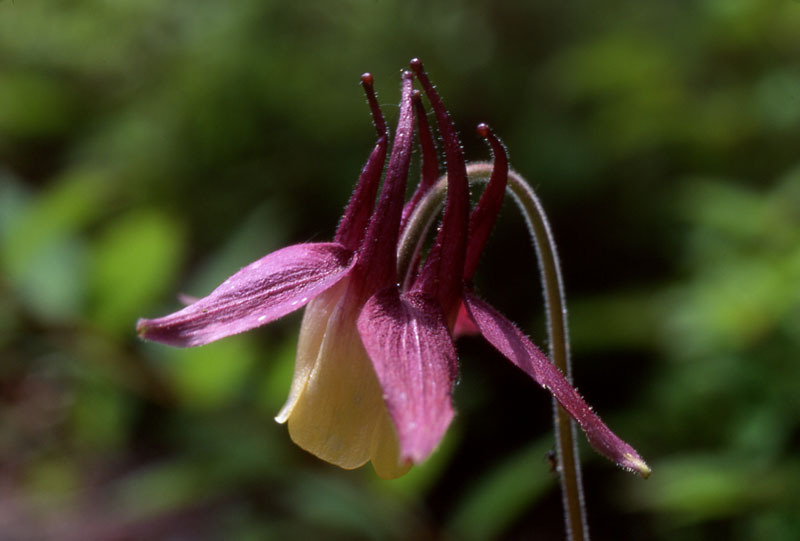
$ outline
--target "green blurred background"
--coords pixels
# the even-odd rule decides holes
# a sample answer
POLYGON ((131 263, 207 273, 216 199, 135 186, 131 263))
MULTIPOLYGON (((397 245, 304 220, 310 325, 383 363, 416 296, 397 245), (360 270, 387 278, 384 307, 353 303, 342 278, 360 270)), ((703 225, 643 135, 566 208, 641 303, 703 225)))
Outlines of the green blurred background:
MULTIPOLYGON (((473 131, 479 121, 489 122, 511 150, 512 166, 532 181, 549 210, 566 274, 577 386, 611 426, 647 458, 655 473, 647 482, 618 470, 581 443, 589 520, 595 539, 800 539, 800 288, 800 2, 792 0, 610 1, 405 1, 7 0, 0 2, 0 539, 563 539, 560 496, 545 455, 552 445, 550 398, 477 338, 460 342, 461 379, 454 398, 459 413, 441 448, 428 463, 396 482, 378 481, 370 467, 345 473, 292 446, 285 427, 272 422, 287 393, 300 315, 200 349, 180 350, 140 342, 133 331, 136 317, 161 315, 178 308, 177 292, 201 296, 241 266, 285 244, 329 238, 375 137, 358 79, 371 70, 387 117, 396 118, 400 71, 414 55, 422 58, 453 114, 470 160, 487 160, 489 152, 473 131)), ((515 207, 507 204, 476 281, 482 294, 544 344, 542 305, 533 253, 515 207)))

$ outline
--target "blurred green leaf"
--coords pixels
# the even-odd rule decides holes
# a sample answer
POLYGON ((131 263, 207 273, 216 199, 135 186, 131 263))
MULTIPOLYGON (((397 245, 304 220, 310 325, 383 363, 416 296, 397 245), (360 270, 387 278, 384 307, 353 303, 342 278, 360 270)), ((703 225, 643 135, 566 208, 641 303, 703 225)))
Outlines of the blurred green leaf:
POLYGON ((286 337, 282 343, 268 351, 262 360, 266 365, 265 374, 258 388, 256 400, 260 407, 269 415, 277 415, 287 398, 294 370, 297 340, 296 336, 286 337))
POLYGON ((155 211, 141 210, 122 216, 106 229, 94 246, 92 266, 93 305, 92 316, 96 323, 110 331, 122 334, 130 334, 137 317, 142 316, 144 310, 160 297, 166 294, 173 284, 183 258, 183 232, 179 224, 168 216, 155 211))
POLYGON ((789 129, 796 128, 800 123, 800 68, 795 67, 775 70, 770 72, 758 82, 756 89, 756 104, 766 125, 778 129, 789 129))
POLYGON ((78 237, 66 237, 57 239, 43 247, 26 260, 26 266, 13 276, 16 296, 29 310, 46 322, 52 322, 77 318, 82 313, 86 298, 88 257, 85 243, 78 237))
POLYGON ((32 201, 22 209, 16 209, 17 218, 12 222, 4 224, 2 235, 2 262, 5 269, 13 279, 21 279, 30 269, 31 261, 53 244, 75 235, 84 227, 106 212, 104 204, 108 193, 108 180, 100 171, 88 169, 77 169, 66 174, 51 184, 32 201))
POLYGON ((658 335, 659 321, 663 308, 663 301, 660 296, 651 292, 630 292, 624 293, 619 291, 608 297, 579 299, 572 303, 569 312, 571 327, 571 336, 574 352, 597 352, 605 350, 633 349, 637 347, 646 347, 658 335))
POLYGON ((749 508, 777 505, 784 501, 787 506, 798 494, 797 488, 792 482, 800 472, 796 463, 788 463, 777 469, 773 467, 766 469, 752 466, 747 463, 723 455, 708 456, 699 455, 677 457, 654 464, 654 470, 659 473, 647 482, 650 486, 640 485, 635 489, 635 498, 629 503, 634 509, 648 508, 670 513, 673 519, 682 524, 713 519, 743 512, 749 508))
POLYGON ((119 392, 116 388, 93 384, 79 390, 75 397, 75 402, 72 409, 72 418, 75 442, 78 447, 92 453, 105 452, 124 445, 130 423, 131 407, 130 398, 119 392))
POLYGON ((532 444, 514 456, 507 458, 495 468, 483 474, 466 489, 449 521, 448 530, 456 539, 485 540, 499 538, 507 528, 549 490, 556 486, 556 475, 548 472, 545 458, 553 445, 552 437, 547 437, 532 444))
POLYGON ((301 520, 350 537, 369 539, 406 539, 413 538, 417 524, 412 515, 405 515, 402 508, 398 507, 395 502, 385 500, 360 490, 349 481, 339 475, 323 476, 303 475, 296 477, 292 486, 286 495, 288 503, 301 520))
POLYGON ((35 197, 11 187, 4 189, 4 204, 14 207, 3 217, 0 232, 0 264, 21 301, 33 311, 48 321, 77 316, 85 307, 87 283, 87 252, 85 240, 80 236, 81 229, 98 217, 103 211, 101 203, 108 193, 102 175, 93 170, 76 170, 64 176, 35 197))
POLYGON ((229 401, 241 392, 254 363, 260 360, 260 355, 252 339, 247 336, 239 336, 197 348, 185 349, 170 349, 159 352, 163 358, 162 368, 169 377, 182 402, 188 407, 204 409, 217 407, 229 401))
POLYGON ((28 188, 24 184, 13 172, 0 167, 0 238, 4 243, 11 225, 21 218, 18 217, 24 212, 30 203, 31 195, 28 188))
POLYGON ((4 137, 29 138, 42 137, 50 137, 61 134, 69 129, 71 125, 77 118, 78 110, 76 98, 70 89, 66 87, 61 79, 38 72, 8 72, 3 75, 3 83, 0 87, 0 133, 4 137))
POLYGON ((70 497, 80 488, 80 480, 74 463, 65 457, 54 457, 37 462, 30 470, 27 481, 29 488, 42 504, 52 505, 69 501, 70 497))
POLYGON ((114 498, 116 505, 124 509, 127 516, 134 518, 154 515, 179 508, 188 504, 192 504, 208 496, 202 489, 202 472, 190 461, 177 460, 148 466, 135 470, 118 484, 114 498))

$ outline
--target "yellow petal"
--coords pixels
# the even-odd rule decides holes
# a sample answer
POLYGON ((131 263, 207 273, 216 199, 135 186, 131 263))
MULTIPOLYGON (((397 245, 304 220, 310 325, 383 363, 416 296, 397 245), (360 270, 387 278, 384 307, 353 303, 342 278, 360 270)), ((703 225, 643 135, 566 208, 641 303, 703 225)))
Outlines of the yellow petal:
POLYGON ((293 377, 288 398, 275 420, 280 423, 286 422, 304 389, 315 365, 329 319, 347 288, 348 278, 346 278, 320 295, 309 303, 305 310, 300 330, 293 377))
POLYGON ((384 413, 381 417, 379 424, 374 433, 373 440, 373 446, 371 456, 372 465, 377 475, 383 479, 393 479, 401 476, 408 472, 413 464, 409 461, 401 462, 399 458, 399 446, 395 428, 386 408, 384 406, 384 413))
POLYGON ((356 327, 358 308, 345 293, 331 314, 313 367, 288 416, 289 434, 296 444, 320 458, 346 469, 355 469, 372 459, 380 476, 389 478, 402 475, 409 467, 400 463, 398 446, 394 428, 390 420, 374 370, 363 346, 356 327))

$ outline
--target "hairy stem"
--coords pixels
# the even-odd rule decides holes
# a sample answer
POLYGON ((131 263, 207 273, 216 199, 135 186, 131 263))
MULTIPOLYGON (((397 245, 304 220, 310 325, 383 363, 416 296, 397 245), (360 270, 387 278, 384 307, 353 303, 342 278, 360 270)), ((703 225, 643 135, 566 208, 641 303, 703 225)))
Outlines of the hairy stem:
MULTIPOLYGON (((526 181, 514 171, 509 171, 508 188, 524 215, 537 255, 546 308, 550 358, 572 383, 572 371, 570 359, 567 314, 562 275, 551 228, 539 199, 526 181)), ((555 432, 558 466, 560 476, 567 534, 567 539, 574 541, 585 541, 589 538, 582 484, 580 464, 576 441, 576 426, 567 412, 553 399, 555 432)), ((412 263, 443 204, 447 182, 445 174, 420 203, 412 215, 398 245, 398 275, 401 280, 406 280, 409 272, 413 272, 412 263)), ((487 182, 491 176, 492 163, 475 163, 466 166, 470 183, 487 182)))

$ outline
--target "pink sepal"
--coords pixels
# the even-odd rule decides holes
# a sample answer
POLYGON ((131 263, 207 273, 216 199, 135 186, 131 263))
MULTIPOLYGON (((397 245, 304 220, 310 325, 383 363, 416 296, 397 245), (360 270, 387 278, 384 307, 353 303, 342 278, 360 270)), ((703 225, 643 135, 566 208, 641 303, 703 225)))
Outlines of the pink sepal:
POLYGON ((396 287, 387 287, 371 297, 364 307, 358 321, 358 328, 362 341, 375 369, 389 413, 395 425, 403 459, 418 463, 427 458, 441 440, 454 415, 451 394, 457 374, 456 352, 441 308, 433 298, 423 294, 400 294, 396 287))
POLYGON ((269 254, 238 271, 207 296, 179 311, 157 319, 140 319, 137 324, 137 333, 146 339, 180 347, 198 346, 266 324, 306 305, 309 301, 341 280, 351 269, 355 261, 354 254, 337 243, 308 243, 290 246, 269 254))

